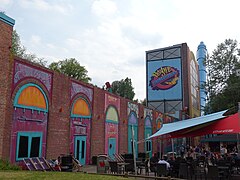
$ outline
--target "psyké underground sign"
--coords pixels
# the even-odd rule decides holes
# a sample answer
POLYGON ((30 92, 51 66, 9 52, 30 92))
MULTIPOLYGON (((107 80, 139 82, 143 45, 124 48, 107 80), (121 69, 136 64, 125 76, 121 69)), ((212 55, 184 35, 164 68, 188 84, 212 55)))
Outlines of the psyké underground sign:
POLYGON ((154 72, 153 73, 151 77, 150 83, 149 84, 152 88, 152 90, 167 90, 173 87, 177 84, 179 77, 179 70, 177 68, 169 66, 162 66, 154 72))

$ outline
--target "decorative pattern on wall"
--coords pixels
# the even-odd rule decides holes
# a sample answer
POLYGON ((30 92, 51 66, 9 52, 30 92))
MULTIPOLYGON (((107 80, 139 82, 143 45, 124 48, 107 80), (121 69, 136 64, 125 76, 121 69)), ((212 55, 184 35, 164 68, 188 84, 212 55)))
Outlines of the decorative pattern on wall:
POLYGON ((151 124, 151 120, 149 116, 148 115, 145 119, 145 128, 149 127, 150 129, 152 125, 151 124))
POLYGON ((83 86, 79 84, 72 82, 71 91, 71 98, 72 98, 78 93, 82 93, 86 95, 92 103, 93 95, 93 90, 89 88, 83 86))
POLYGON ((130 102, 128 102, 128 116, 129 116, 131 111, 134 111, 136 114, 137 118, 139 117, 138 113, 139 115, 138 111, 139 113, 138 106, 137 104, 134 104, 130 102))
POLYGON ((144 108, 144 120, 148 115, 152 121, 153 117, 152 110, 150 109, 144 108))
POLYGON ((34 78, 39 80, 45 86, 49 93, 50 94, 51 94, 52 82, 52 74, 50 73, 45 72, 34 68, 30 66, 23 64, 17 61, 15 61, 14 78, 14 86, 23 79, 28 77, 29 78, 34 78))
POLYGON ((112 96, 108 94, 105 94, 105 112, 109 106, 110 105, 114 105, 116 109, 118 112, 119 114, 120 110, 120 99, 116 97, 112 96))

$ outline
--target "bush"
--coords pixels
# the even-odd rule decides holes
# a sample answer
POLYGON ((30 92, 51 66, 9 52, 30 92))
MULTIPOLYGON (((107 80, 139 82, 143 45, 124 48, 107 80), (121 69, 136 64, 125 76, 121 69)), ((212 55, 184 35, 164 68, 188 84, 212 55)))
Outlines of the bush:
POLYGON ((1 160, 0 158, 0 170, 20 170, 21 168, 19 166, 12 164, 11 165, 9 161, 1 160))

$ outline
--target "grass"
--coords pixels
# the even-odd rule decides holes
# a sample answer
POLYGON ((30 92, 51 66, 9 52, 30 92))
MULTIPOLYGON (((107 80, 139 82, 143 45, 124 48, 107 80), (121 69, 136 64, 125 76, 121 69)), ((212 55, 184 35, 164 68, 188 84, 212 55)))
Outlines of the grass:
POLYGON ((24 171, 0 171, 0 179, 8 179, 15 180, 13 179, 20 180, 18 179, 31 180, 41 180, 39 179, 43 180, 45 179, 58 180, 74 179, 89 180, 126 180, 126 178, 114 176, 104 175, 91 174, 76 172, 42 172, 24 171))
POLYGON ((16 165, 10 164, 9 161, 4 160, 0 159, 0 170, 20 170, 20 167, 16 165))

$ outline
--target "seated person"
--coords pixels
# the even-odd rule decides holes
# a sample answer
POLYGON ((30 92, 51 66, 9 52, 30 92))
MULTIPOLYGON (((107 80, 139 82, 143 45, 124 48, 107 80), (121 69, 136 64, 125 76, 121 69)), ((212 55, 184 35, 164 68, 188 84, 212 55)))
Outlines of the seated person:
POLYGON ((160 164, 166 164, 167 166, 167 170, 171 169, 170 168, 170 165, 167 161, 167 156, 163 156, 163 158, 157 162, 160 164))
POLYGON ((56 171, 61 171, 61 164, 60 166, 61 162, 61 157, 60 156, 54 161, 54 165, 53 169, 56 171))
POLYGON ((156 164, 157 164, 159 160, 157 156, 157 153, 153 153, 155 154, 150 158, 150 169, 152 172, 156 172, 156 164))

